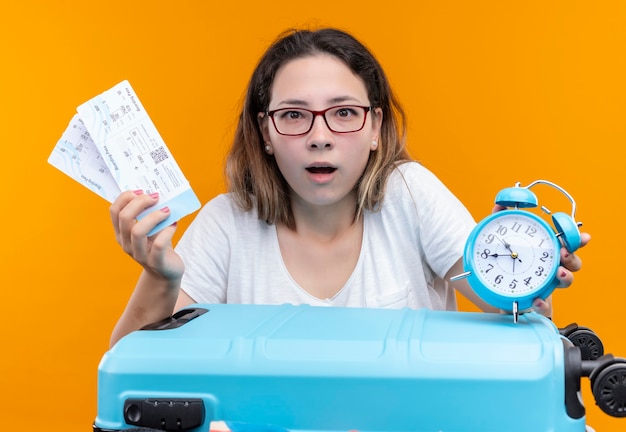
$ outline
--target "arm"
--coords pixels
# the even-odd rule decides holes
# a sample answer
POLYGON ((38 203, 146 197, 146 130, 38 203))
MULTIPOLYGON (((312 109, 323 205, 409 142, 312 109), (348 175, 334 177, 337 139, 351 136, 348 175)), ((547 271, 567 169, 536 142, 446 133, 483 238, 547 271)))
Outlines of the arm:
POLYGON ((122 337, 151 323, 157 322, 170 316, 176 311, 194 303, 194 300, 176 286, 168 286, 168 284, 153 278, 148 273, 143 272, 140 277, 138 282, 124 311, 120 317, 111 335, 110 342, 111 347, 122 337))
POLYGON ((450 278, 464 272, 463 264, 463 260, 461 257, 451 268, 446 274, 445 278, 454 288, 483 311, 486 312, 498 312, 498 309, 484 302, 474 291, 469 284, 466 278, 451 282, 450 283, 450 278))
POLYGON ((125 252, 143 267, 143 271, 125 309, 117 323, 111 336, 110 345, 114 345, 123 336, 146 325, 170 316, 177 307, 181 307, 192 302, 190 298, 180 290, 180 283, 184 269, 182 261, 172 248, 172 237, 176 229, 175 223, 149 238, 148 234, 152 228, 169 216, 169 209, 165 208, 151 213, 137 222, 137 216, 145 209, 158 203, 158 195, 147 195, 139 191, 129 191, 120 195, 110 207, 110 213, 117 241, 125 252))
POLYGON ((179 290, 179 285, 175 282, 169 282, 156 277, 145 271, 143 271, 127 304, 112 333, 109 346, 112 346, 120 339, 127 334, 148 324, 159 321, 169 316, 173 313, 178 296, 179 290))

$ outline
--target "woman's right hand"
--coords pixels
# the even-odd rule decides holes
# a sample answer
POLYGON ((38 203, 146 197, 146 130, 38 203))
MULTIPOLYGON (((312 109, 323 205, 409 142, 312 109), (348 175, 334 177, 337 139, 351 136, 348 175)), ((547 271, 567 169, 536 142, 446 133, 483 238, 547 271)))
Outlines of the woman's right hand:
POLYGON ((116 239, 124 251, 143 267, 145 271, 155 278, 177 283, 182 277, 184 270, 184 265, 181 259, 172 247, 172 238, 176 229, 176 222, 152 236, 147 235, 155 226, 169 217, 170 213, 169 208, 165 207, 144 216, 141 220, 137 220, 138 215, 148 208, 157 205, 159 194, 146 194, 141 190, 124 192, 110 205, 110 214, 115 233, 116 239))

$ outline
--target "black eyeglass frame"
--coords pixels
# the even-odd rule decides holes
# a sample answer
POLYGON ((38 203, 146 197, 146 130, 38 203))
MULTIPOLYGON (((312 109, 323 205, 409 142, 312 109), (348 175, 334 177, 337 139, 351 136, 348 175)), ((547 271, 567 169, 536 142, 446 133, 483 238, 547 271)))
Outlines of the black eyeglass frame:
POLYGON ((277 133, 284 136, 300 136, 308 134, 311 130, 315 122, 315 118, 318 116, 322 116, 326 125, 331 132, 340 134, 353 133, 362 130, 367 119, 367 114, 375 108, 373 106, 351 105, 335 105, 322 110, 312 110, 299 107, 291 107, 281 108, 264 112, 264 114, 271 118, 272 122, 277 133), (324 114, 330 110, 343 107, 350 108, 360 108, 364 110, 363 124, 357 129, 349 131, 336 131, 330 126, 324 114), (276 125, 274 118, 274 114, 281 111, 287 111, 292 110, 307 111, 313 115, 309 128, 304 132, 296 134, 289 134, 281 132, 276 125))

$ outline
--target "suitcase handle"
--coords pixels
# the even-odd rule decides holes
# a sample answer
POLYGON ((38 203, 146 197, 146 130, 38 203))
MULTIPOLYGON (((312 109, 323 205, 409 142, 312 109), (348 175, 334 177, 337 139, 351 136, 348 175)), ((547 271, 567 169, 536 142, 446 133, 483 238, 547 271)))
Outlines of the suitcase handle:
POLYGON ((149 324, 141 328, 140 330, 167 330, 180 327, 184 325, 207 312, 208 312, 208 309, 202 308, 185 308, 177 312, 171 316, 155 323, 149 324))

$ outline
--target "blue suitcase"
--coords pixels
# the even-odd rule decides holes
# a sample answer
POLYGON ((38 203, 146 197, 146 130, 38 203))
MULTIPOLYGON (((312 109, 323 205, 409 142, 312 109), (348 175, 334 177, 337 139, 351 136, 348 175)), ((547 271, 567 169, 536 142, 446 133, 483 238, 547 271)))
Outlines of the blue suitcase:
POLYGON ((581 375, 589 376, 600 360, 589 366, 581 359, 580 350, 564 337, 551 321, 533 313, 523 314, 516 324, 510 315, 401 309, 322 308, 303 305, 215 305, 196 305, 178 312, 170 319, 127 335, 102 357, 98 373, 97 416, 93 427, 96 432, 120 431, 140 426, 172 431, 207 432, 212 421, 222 420, 262 426, 258 431, 279 427, 292 431, 404 431, 445 432, 534 431, 585 432, 585 411, 579 395, 581 375))

